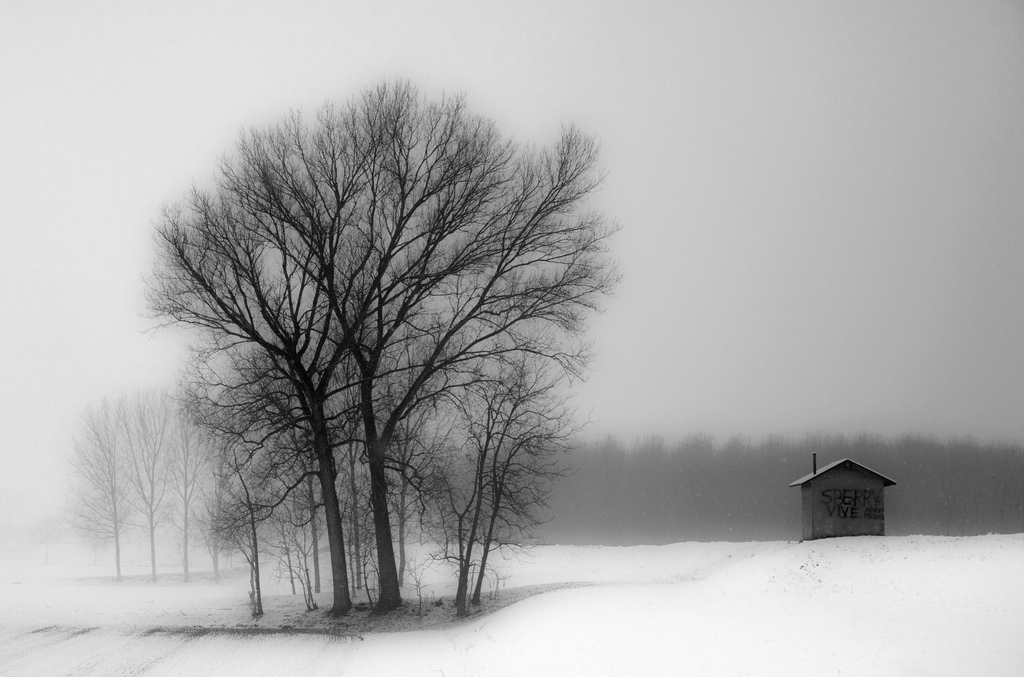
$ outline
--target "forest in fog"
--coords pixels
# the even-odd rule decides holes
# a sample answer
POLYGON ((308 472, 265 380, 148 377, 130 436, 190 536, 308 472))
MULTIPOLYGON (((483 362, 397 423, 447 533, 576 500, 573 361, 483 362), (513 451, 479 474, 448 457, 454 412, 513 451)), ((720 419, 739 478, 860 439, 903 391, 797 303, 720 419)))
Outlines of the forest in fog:
POLYGON ((909 435, 894 438, 866 435, 853 437, 819 434, 797 439, 773 436, 754 441, 734 436, 722 444, 705 435, 693 435, 674 445, 656 436, 638 440, 629 448, 614 437, 583 444, 566 459, 572 474, 555 487, 550 500, 550 519, 542 530, 546 542, 583 545, 661 544, 684 541, 799 540, 801 532, 800 491, 789 484, 812 472, 812 452, 818 453, 818 467, 848 457, 898 482, 885 493, 887 535, 927 534, 957 536, 1024 532, 1024 447, 1019 443, 984 443, 968 438, 939 439, 909 435))

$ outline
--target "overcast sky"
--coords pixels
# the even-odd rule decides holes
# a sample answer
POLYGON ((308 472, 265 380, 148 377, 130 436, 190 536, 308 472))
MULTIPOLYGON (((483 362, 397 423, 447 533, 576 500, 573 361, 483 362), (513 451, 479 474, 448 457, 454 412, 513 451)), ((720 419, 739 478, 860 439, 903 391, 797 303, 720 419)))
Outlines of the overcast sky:
POLYGON ((242 127, 273 122, 293 108, 314 109, 328 99, 344 100, 384 78, 409 78, 426 92, 465 91, 471 107, 519 139, 548 143, 563 123, 574 122, 601 138, 607 181, 593 203, 623 226, 613 245, 625 281, 591 329, 599 356, 577 402, 593 418, 592 435, 614 433, 627 442, 643 434, 798 435, 811 431, 916 433, 1024 439, 1024 4, 1007 2, 529 2, 241 2, 58 2, 3 0, 0 17, 0 514, 25 517, 40 500, 62 501, 64 460, 85 405, 141 387, 171 385, 182 356, 178 335, 148 335, 141 281, 152 265, 152 228, 162 205, 207 179, 242 127))

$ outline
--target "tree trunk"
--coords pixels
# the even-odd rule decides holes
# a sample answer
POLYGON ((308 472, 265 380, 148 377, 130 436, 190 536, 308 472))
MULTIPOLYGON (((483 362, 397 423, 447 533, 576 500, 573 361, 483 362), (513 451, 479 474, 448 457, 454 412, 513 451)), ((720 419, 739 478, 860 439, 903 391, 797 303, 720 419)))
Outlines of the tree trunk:
POLYGON ((329 476, 330 471, 322 471, 321 480, 325 511, 325 525, 327 531, 331 563, 333 590, 333 605, 331 611, 332 615, 345 615, 351 610, 351 601, 349 592, 345 550, 343 536, 343 525, 333 478, 329 476))
POLYGON ((292 565, 290 550, 290 548, 285 547, 286 560, 292 594, 293 596, 297 594, 296 592, 294 571, 292 565))
POLYGON ((187 504, 183 516, 183 548, 182 552, 183 558, 183 578, 184 582, 189 582, 189 527, 188 510, 187 504))
POLYGON ((502 493, 500 485, 495 491, 495 496, 491 509, 487 531, 482 544, 481 562, 474 592, 471 602, 475 605, 479 605, 481 601, 481 595, 482 585, 484 580, 488 556, 490 551, 497 519, 500 509, 502 493))
POLYGON ((213 580, 218 583, 220 579, 219 568, 219 548, 215 545, 210 547, 213 571, 213 580))
POLYGON ((392 538, 388 501, 388 489, 384 459, 384 449, 372 447, 382 447, 381 441, 376 440, 371 446, 371 453, 369 459, 369 467, 371 487, 370 499, 374 520, 375 536, 378 559, 378 576, 379 594, 377 609, 378 613, 385 613, 398 608, 401 604, 400 588, 392 538))
POLYGON ((156 561, 156 548, 155 544, 156 540, 155 533, 155 518, 150 514, 149 523, 150 546, 151 554, 151 577, 153 582, 157 582, 156 561))
POLYGON ((317 511, 312 477, 310 474, 307 478, 308 495, 310 516, 310 524, 312 545, 314 584, 314 593, 321 593, 318 535, 316 520, 316 513, 317 511))
POLYGON ((116 581, 122 581, 120 545, 120 529, 115 525, 114 533, 115 555, 116 581))
POLYGON ((398 608, 402 603, 391 530, 391 525, 388 502, 388 486, 386 474, 385 459, 389 442, 389 436, 382 437, 377 427, 372 379, 364 379, 360 391, 362 407, 362 416, 370 479, 370 506, 373 516, 378 565, 377 569, 379 594, 376 612, 385 613, 398 608))
POLYGON ((313 404, 310 409, 314 452, 318 460, 322 499, 325 511, 325 527, 327 532, 330 555, 333 590, 333 602, 330 614, 336 616, 346 615, 352 607, 349 587, 343 529, 343 520, 340 510, 336 485, 337 473, 322 404, 318 407, 314 399, 310 398, 313 404))
MULTIPOLYGON (((474 480, 475 485, 473 497, 473 514, 469 530, 466 536, 466 548, 463 562, 460 560, 460 577, 456 600, 457 615, 462 616, 467 614, 466 599, 468 595, 468 583, 469 571, 472 564, 472 551, 477 539, 483 507, 485 488, 485 463, 487 456, 485 450, 477 453, 477 462, 474 480)), ((460 533, 461 531, 461 518, 460 520, 460 533)))
POLYGON ((354 449, 350 448, 348 452, 349 470, 349 489, 351 501, 350 513, 352 529, 352 543, 353 587, 357 590, 362 589, 363 564, 361 548, 361 542, 359 504, 355 477, 356 469, 356 459, 354 449))
POLYGON ((399 549, 398 556, 399 560, 398 565, 398 574, 399 586, 404 585, 404 579, 407 563, 405 543, 406 531, 408 482, 403 475, 401 482, 398 511, 398 541, 399 549))
POLYGON ((314 581, 313 582, 313 589, 315 593, 321 593, 321 587, 320 562, 318 536, 316 526, 314 521, 312 530, 313 566, 314 581))
POLYGON ((465 556, 459 564, 459 575, 455 602, 456 610, 456 615, 460 617, 467 615, 467 597, 471 552, 472 554, 472 545, 467 543, 467 548, 465 556))
POLYGON ((260 573, 257 528, 254 514, 250 508, 251 546, 252 550, 251 569, 254 596, 253 605, 254 603, 253 615, 258 617, 264 614, 262 603, 260 573))
POLYGON ((333 602, 331 614, 338 616, 347 614, 351 608, 343 533, 343 524, 332 469, 321 461, 320 481, 325 513, 325 527, 327 532, 331 564, 333 591, 333 602))
POLYGON ((481 604, 481 596, 482 586, 485 576, 486 567, 492 538, 494 522, 493 518, 487 534, 481 545, 481 559, 480 566, 471 602, 474 606, 481 604))
POLYGON ((458 525, 460 546, 459 567, 459 574, 455 602, 457 616, 465 616, 467 612, 467 597, 469 581, 469 576, 472 560, 472 555, 477 523, 477 516, 474 516, 470 530, 465 535, 465 546, 462 545, 463 531, 463 524, 461 516, 458 525))

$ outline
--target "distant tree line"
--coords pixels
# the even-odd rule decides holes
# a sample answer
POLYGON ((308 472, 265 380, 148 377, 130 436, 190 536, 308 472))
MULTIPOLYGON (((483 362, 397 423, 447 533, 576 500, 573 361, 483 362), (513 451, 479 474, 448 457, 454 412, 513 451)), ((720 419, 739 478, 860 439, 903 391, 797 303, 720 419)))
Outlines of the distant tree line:
POLYGON ((177 536, 176 544, 180 551, 184 580, 189 580, 189 559, 203 470, 206 460, 199 432, 189 418, 183 415, 169 396, 158 391, 139 391, 112 402, 107 400, 89 407, 84 413, 68 459, 72 481, 65 508, 65 515, 72 526, 96 543, 111 542, 114 548, 116 578, 121 579, 122 544, 129 531, 143 531, 148 538, 152 581, 157 579, 157 539, 163 525, 171 524, 177 536))
POLYGON ((1024 532, 1024 447, 1019 443, 982 443, 969 438, 938 439, 911 435, 889 438, 870 435, 848 436, 817 434, 798 439, 773 436, 756 441, 735 437, 719 444, 711 436, 695 435, 671 445, 658 436, 637 440, 629 449, 614 437, 584 444, 570 455, 571 475, 555 487, 544 535, 549 542, 572 544, 660 544, 679 541, 798 540, 801 534, 800 491, 787 485, 812 472, 811 453, 818 452, 818 467, 848 457, 898 482, 885 493, 887 535, 926 534, 958 536, 1024 532))

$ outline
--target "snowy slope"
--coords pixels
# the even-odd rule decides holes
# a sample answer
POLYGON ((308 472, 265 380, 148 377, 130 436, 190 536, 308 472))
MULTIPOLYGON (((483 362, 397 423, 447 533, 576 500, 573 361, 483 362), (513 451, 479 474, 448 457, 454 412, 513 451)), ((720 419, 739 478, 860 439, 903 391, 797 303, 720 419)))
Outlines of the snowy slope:
POLYGON ((320 612, 306 613, 291 595, 268 596, 266 618, 256 622, 246 616, 244 578, 225 583, 145 583, 140 577, 116 585, 104 577, 76 578, 82 570, 0 562, 0 675, 448 675, 603 675, 608 674, 779 675, 1024 675, 1024 535, 969 538, 905 537, 836 539, 803 543, 687 543, 658 547, 596 548, 549 546, 505 564, 498 602, 522 598, 519 602, 454 623, 449 606, 434 607, 432 600, 451 591, 446 576, 436 572, 426 593, 428 614, 416 616, 416 591, 404 591, 410 608, 384 622, 358 614, 333 626, 320 612), (327 629, 334 634, 306 634, 327 629))

